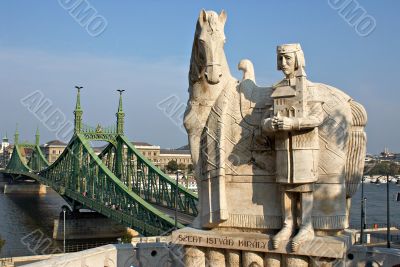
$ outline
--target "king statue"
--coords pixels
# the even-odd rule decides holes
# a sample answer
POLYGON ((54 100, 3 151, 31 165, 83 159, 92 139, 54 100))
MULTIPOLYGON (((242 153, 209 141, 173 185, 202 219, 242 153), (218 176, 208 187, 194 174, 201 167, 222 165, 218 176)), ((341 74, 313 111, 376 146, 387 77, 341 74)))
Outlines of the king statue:
POLYGON ((308 83, 304 69, 305 65, 304 55, 300 44, 286 44, 277 47, 277 68, 285 74, 285 78, 274 86, 271 96, 273 100, 273 109, 272 116, 263 120, 262 125, 263 132, 267 135, 273 135, 275 140, 276 164, 276 182, 280 184, 283 224, 283 228, 273 237, 273 247, 277 248, 281 240, 288 240, 294 231, 296 217, 294 209, 297 205, 296 200, 300 200, 300 229, 291 242, 292 250, 296 251, 299 244, 314 237, 314 232, 312 223, 313 189, 314 184, 318 179, 318 159, 319 149, 318 126, 325 120, 321 102, 313 99, 308 90, 308 83))

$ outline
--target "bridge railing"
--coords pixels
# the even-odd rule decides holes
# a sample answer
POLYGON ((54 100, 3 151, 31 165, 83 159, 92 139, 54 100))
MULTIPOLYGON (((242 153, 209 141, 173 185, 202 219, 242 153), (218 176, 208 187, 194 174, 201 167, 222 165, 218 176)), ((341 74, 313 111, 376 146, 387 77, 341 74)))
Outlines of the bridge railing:
POLYGON ((180 184, 176 188, 176 182, 158 168, 139 151, 135 147, 125 136, 117 136, 117 146, 110 144, 100 155, 100 157, 106 165, 125 185, 144 199, 149 202, 170 209, 175 209, 175 197, 177 194, 177 211, 193 216, 197 216, 198 212, 196 205, 198 201, 197 195, 180 184))
POLYGON ((24 173, 22 172, 37 172, 46 168, 50 165, 44 156, 42 151, 38 145, 24 143, 22 144, 15 144, 13 152, 10 160, 7 165, 5 169, 11 171, 24 173), (25 157, 21 152, 22 149, 30 149, 31 153, 29 157, 25 157))
MULTIPOLYGON (((174 220, 155 208, 144 200, 134 192, 130 190, 106 167, 81 134, 77 134, 70 142, 67 147, 58 159, 50 166, 38 174, 44 183, 48 184, 59 193, 80 203, 87 207, 111 218, 129 227, 131 227, 144 235, 158 235, 169 230, 174 227, 174 220)), ((178 223, 179 228, 184 226, 178 223)))
MULTIPOLYGON (((21 153, 22 146, 16 145, 12 156, 7 168, 10 174, 32 178, 51 187, 71 203, 79 203, 136 230, 144 235, 159 235, 169 231, 175 226, 175 221, 170 217, 152 206, 154 204, 173 209, 175 208, 175 193, 178 197, 178 211, 193 215, 197 214, 196 204, 197 198, 193 193, 180 186, 176 188, 173 180, 168 177, 141 155, 125 137, 118 137, 118 144, 124 148, 126 152, 121 164, 113 162, 114 169, 105 165, 101 159, 93 151, 83 133, 74 136, 58 159, 51 165, 46 168, 42 169, 47 162, 42 160, 43 156, 39 150, 35 151, 36 155, 32 154, 31 158, 28 162, 21 153), (120 180, 113 172, 119 169, 120 180)), ((108 154, 112 156, 117 154, 114 145, 110 145, 110 150, 108 154)), ((184 226, 178 223, 178 227, 184 226)))
POLYGON ((37 144, 34 148, 30 157, 27 164, 32 170, 36 171, 40 171, 48 167, 49 165, 49 164, 43 153, 41 149, 37 144))
POLYGON ((105 127, 98 125, 95 127, 86 124, 82 124, 82 127, 81 132, 84 133, 100 133, 111 134, 115 134, 116 132, 116 126, 112 125, 113 126, 107 126, 105 127))
POLYGON ((20 148, 21 149, 20 145, 16 144, 15 144, 11 158, 7 165, 5 169, 6 171, 19 172, 32 172, 32 170, 27 164, 27 162, 25 162, 25 159, 21 154, 20 148))

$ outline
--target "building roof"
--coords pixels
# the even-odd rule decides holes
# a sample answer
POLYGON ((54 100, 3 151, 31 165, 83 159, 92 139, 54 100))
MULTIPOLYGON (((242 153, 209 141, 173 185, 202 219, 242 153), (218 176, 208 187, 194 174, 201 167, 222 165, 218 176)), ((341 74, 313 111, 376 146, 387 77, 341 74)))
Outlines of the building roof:
POLYGON ((104 150, 106 146, 101 146, 103 147, 94 147, 92 148, 95 153, 100 153, 104 150))
POLYGON ((185 150, 169 149, 160 149, 160 154, 174 154, 176 155, 181 154, 190 155, 190 150, 185 150))
POLYGON ((23 157, 25 157, 32 154, 33 150, 34 149, 30 148, 25 147, 21 149, 20 152, 23 157))
POLYGON ((5 150, 12 151, 14 148, 14 144, 10 144, 10 145, 4 148, 5 150))
POLYGON ((189 150, 189 145, 188 144, 183 146, 182 146, 176 149, 177 150, 189 150))
POLYGON ((136 146, 155 146, 146 142, 136 141, 132 141, 131 143, 136 146))
POLYGON ((52 140, 50 141, 43 145, 46 146, 66 146, 67 144, 59 140, 52 140))

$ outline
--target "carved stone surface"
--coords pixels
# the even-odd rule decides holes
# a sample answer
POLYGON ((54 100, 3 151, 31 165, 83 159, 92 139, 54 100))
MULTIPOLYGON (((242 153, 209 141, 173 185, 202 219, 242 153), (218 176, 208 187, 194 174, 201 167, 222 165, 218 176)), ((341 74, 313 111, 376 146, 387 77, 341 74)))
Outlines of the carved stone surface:
POLYGON ((346 249, 352 245, 352 232, 347 232, 342 235, 336 236, 315 237, 313 240, 304 242, 297 252, 292 253, 290 249, 290 244, 289 240, 283 241, 277 249, 272 248, 271 236, 266 234, 256 233, 218 231, 200 230, 192 228, 185 228, 173 232, 171 242, 174 244, 178 244, 191 247, 207 248, 218 248, 230 250, 261 252, 266 252, 282 254, 302 255, 329 258, 343 258, 346 249))
POLYGON ((206 250, 206 254, 207 264, 210 266, 224 266, 225 264, 225 252, 223 249, 209 248, 206 250))
POLYGON ((282 258, 282 254, 272 253, 266 253, 264 260, 264 266, 273 267, 279 267, 281 266, 282 258))
POLYGON ((226 266, 235 267, 240 267, 241 265, 241 251, 239 250, 226 250, 226 266))
POLYGON ((167 267, 172 266, 170 260, 170 251, 168 247, 165 243, 137 243, 137 258, 139 262, 140 267, 160 266, 167 267), (153 264, 157 261, 157 265, 153 264))
POLYGON ((285 265, 288 266, 304 267, 308 267, 309 265, 309 259, 307 256, 289 255, 284 257, 285 259, 285 265))
MULTIPOLYGON (((209 238, 177 239, 178 244, 276 253, 281 254, 312 255, 306 249, 315 248, 316 244, 323 246, 330 244, 326 251, 314 249, 315 256, 342 258, 346 247, 340 236, 334 236, 348 227, 351 198, 357 190, 362 175, 366 150, 366 135, 364 130, 367 120, 366 112, 362 105, 340 90, 331 86, 310 81, 305 72, 305 58, 300 44, 279 45, 277 49, 277 68, 284 73, 284 79, 272 86, 261 87, 256 84, 254 69, 250 60, 242 60, 238 66, 243 72, 243 81, 238 81, 231 75, 224 51, 226 13, 202 10, 197 21, 190 64, 189 79, 189 98, 184 120, 184 124, 188 134, 199 194, 199 214, 191 226, 195 228, 217 230, 218 235, 228 231, 264 233, 264 243, 259 243, 250 233, 240 237, 230 234, 231 240, 254 242, 256 247, 233 245, 209 238)), ((301 258, 292 260, 301 262, 301 258)), ((269 261, 274 262, 273 256, 269 261)))
POLYGON ((183 260, 184 266, 203 267, 204 267, 206 263, 205 250, 204 248, 191 246, 185 246, 184 249, 184 256, 183 260))
POLYGON ((199 214, 193 226, 199 228, 234 228, 245 230, 252 229, 265 231, 282 229, 284 218, 282 211, 283 201, 282 193, 291 191, 290 195, 304 195, 303 207, 308 204, 307 214, 294 211, 294 218, 301 222, 301 216, 316 230, 341 230, 348 227, 348 207, 362 177, 366 140, 364 129, 366 122, 366 112, 362 106, 340 90, 325 84, 310 82, 304 74, 304 63, 295 62, 294 76, 287 77, 281 82, 271 87, 260 87, 256 84, 253 66, 249 60, 240 61, 239 68, 244 71, 244 80, 240 82, 231 76, 223 48, 226 12, 218 13, 202 10, 198 19, 193 45, 189 78, 189 99, 184 121, 188 134, 199 192, 199 214), (272 134, 265 134, 266 123, 265 118, 283 117, 279 123, 289 128, 276 131, 272 134), (291 139, 292 145, 290 149, 296 153, 290 154, 286 143, 288 134, 292 135, 291 139), (294 173, 297 182, 288 183, 294 173), (282 188, 283 184, 290 184, 290 188, 282 188), (289 160, 285 164, 281 163, 285 157, 289 160), (297 162, 289 163, 291 158, 297 162), (304 145, 309 150, 303 151, 304 145), (295 183, 301 187, 293 187, 295 183))
POLYGON ((245 267, 263 267, 264 265, 264 263, 263 254, 261 253, 246 251, 244 251, 242 257, 242 266, 245 267))

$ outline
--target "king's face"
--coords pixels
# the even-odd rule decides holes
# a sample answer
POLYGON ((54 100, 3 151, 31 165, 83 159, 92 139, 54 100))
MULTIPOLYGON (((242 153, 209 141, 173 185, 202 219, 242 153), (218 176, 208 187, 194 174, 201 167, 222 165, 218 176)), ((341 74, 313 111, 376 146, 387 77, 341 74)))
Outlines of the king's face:
POLYGON ((283 53, 278 55, 278 64, 283 72, 287 78, 291 78, 294 77, 295 69, 295 61, 296 61, 294 53, 283 53))

